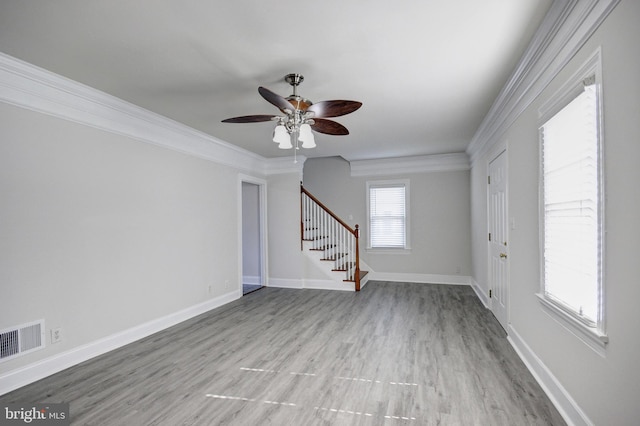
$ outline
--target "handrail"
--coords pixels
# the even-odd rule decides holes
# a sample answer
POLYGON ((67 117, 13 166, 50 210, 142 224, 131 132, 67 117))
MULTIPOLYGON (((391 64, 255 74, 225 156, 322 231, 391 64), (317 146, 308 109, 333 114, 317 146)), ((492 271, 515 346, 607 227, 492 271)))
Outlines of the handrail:
POLYGON ((347 224, 334 213, 320 201, 314 196, 310 193, 301 185, 301 193, 304 193, 306 195, 322 208, 326 212, 351 233, 355 236, 357 234, 356 231, 347 224))

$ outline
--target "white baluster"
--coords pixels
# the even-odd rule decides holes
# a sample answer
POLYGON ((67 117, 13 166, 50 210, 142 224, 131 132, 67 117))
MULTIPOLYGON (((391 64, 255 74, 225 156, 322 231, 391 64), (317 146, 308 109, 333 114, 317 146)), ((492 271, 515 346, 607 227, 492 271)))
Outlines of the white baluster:
POLYGON ((350 233, 351 249, 351 255, 350 274, 350 278, 353 279, 355 275, 355 270, 354 272, 355 266, 355 237, 354 235, 350 233))
POLYGON ((322 236, 322 212, 320 207, 316 203, 316 228, 317 226, 316 235, 316 248, 320 248, 321 246, 321 241, 320 237, 322 236))
POLYGON ((316 203, 315 206, 315 214, 314 225, 316 229, 315 232, 316 232, 315 247, 317 249, 319 248, 319 244, 320 240, 318 238, 320 235, 321 230, 320 227, 320 211, 319 207, 316 203))
MULTIPOLYGON (((327 244, 327 240, 326 237, 328 233, 327 228, 327 224, 328 216, 326 212, 323 208, 323 245, 325 248, 326 249, 327 244)), ((325 255, 326 255, 326 251, 325 250, 325 255)))
POLYGON ((339 259, 339 254, 341 251, 342 247, 342 240, 341 229, 339 229, 338 228, 336 246, 337 244, 336 250, 336 254, 334 264, 334 269, 338 269, 340 260, 339 259))
POLYGON ((333 245, 332 231, 333 227, 333 218, 329 215, 327 215, 327 245, 330 247, 329 252, 329 256, 331 256, 333 251, 332 245, 333 245))
POLYGON ((340 242, 338 238, 338 231, 340 228, 339 224, 334 219, 333 224, 333 237, 332 235, 333 241, 333 253, 334 259, 338 254, 340 242))
POLYGON ((344 257, 343 254, 345 250, 344 243, 345 245, 345 241, 344 239, 345 235, 344 231, 344 227, 340 226, 340 244, 339 242, 340 249, 340 257, 337 261, 338 265, 338 268, 342 268, 342 265, 344 261, 344 257))
POLYGON ((309 238, 308 229, 308 197, 303 192, 303 204, 302 211, 303 233, 303 239, 306 239, 305 240, 309 238))
POLYGON ((320 239, 319 242, 319 246, 322 250, 325 244, 324 236, 326 231, 325 230, 325 225, 324 221, 325 219, 325 215, 323 209, 319 207, 319 235, 320 239))
POLYGON ((313 228, 313 241, 314 249, 317 248, 317 239, 316 241, 317 235, 317 205, 313 201, 312 208, 312 221, 311 221, 313 228))
POLYGON ((351 273, 350 275, 351 269, 352 249, 352 241, 351 234, 349 233, 347 234, 348 242, 348 251, 347 264, 346 279, 350 279, 351 277, 351 273))

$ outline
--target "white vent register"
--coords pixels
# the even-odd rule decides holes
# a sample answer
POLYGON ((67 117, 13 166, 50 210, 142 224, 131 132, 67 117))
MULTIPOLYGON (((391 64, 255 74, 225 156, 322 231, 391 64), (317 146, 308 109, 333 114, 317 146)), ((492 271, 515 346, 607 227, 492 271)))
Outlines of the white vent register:
POLYGON ((45 333, 44 320, 40 320, 1 330, 0 331, 0 361, 4 361, 45 347, 45 333))

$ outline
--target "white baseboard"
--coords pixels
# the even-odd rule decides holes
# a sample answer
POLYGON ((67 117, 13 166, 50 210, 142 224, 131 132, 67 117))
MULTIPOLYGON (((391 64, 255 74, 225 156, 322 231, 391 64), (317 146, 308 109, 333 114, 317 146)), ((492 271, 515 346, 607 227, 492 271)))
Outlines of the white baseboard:
POLYGON ((470 279, 471 283, 471 286, 478 297, 480 301, 481 301, 485 308, 490 309, 490 300, 488 296, 475 280, 472 276, 470 279))
POLYGON ((273 278, 269 278, 267 286, 270 287, 281 288, 296 289, 300 289, 304 288, 304 284, 303 280, 299 279, 274 278, 273 278))
POLYGON ((309 289, 337 290, 340 291, 355 291, 355 282, 339 282, 331 280, 304 280, 304 288, 309 289))
POLYGON ((508 340, 527 367, 569 426, 593 426, 592 422, 573 399, 567 391, 558 380, 533 351, 511 325, 509 325, 508 340))
POLYGON ((237 290, 157 319, 142 324, 70 350, 5 373, 0 376, 0 395, 7 393, 85 361, 141 339, 155 333, 226 304, 242 297, 242 290, 237 290))
POLYGON ((371 271, 369 279, 371 281, 380 281, 403 282, 439 284, 464 285, 470 285, 471 281, 471 277, 468 276, 456 275, 422 274, 418 273, 397 273, 377 272, 371 271))
POLYGON ((369 282, 370 276, 370 274, 366 274, 364 278, 361 279, 361 289, 363 289, 365 285, 369 282))
POLYGON ((355 291, 355 287, 354 283, 346 282, 339 282, 332 280, 325 280, 295 279, 271 278, 270 277, 268 287, 295 289, 316 289, 327 290, 350 291, 355 291))

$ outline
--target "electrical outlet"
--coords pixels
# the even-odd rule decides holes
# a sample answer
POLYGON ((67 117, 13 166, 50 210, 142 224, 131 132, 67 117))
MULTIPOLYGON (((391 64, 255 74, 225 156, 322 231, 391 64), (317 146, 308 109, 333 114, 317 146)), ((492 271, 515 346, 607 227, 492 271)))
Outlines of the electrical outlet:
POLYGON ((461 272, 461 268, 462 267, 458 266, 456 268, 456 274, 460 274, 461 272))
POLYGON ((212 287, 210 284, 208 287, 208 294, 211 294, 212 292, 212 287))
POLYGON ((231 287, 230 282, 229 280, 225 280, 225 288, 228 289, 231 287))
POLYGON ((51 335, 51 343, 57 343, 62 340, 62 335, 61 328, 50 329, 51 335))

